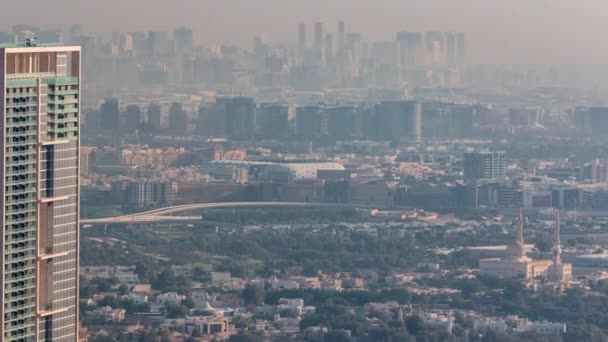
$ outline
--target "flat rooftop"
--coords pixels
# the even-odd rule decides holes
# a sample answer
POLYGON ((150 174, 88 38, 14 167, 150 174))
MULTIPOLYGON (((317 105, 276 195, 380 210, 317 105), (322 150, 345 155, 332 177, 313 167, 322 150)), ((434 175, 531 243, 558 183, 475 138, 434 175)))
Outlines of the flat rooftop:
POLYGON ((5 43, 0 42, 0 48, 17 48, 38 47, 53 47, 64 46, 64 44, 62 43, 49 43, 33 42, 29 44, 25 42, 20 42, 16 43, 12 42, 3 42, 5 43))

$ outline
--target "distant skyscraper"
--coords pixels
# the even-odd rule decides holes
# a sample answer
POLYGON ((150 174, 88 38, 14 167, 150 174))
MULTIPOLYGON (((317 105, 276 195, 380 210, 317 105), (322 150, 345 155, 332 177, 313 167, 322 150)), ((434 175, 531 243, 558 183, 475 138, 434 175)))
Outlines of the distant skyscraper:
POLYGON ((261 104, 256 111, 255 119, 257 127, 257 136, 262 139, 287 139, 291 134, 293 123, 293 109, 291 106, 283 104, 261 104))
POLYGON ((179 135, 183 136, 187 133, 188 125, 187 114, 183 109, 181 103, 173 102, 170 107, 169 112, 169 129, 173 135, 179 135))
POLYGON ((175 52, 180 53, 186 52, 192 50, 193 46, 193 32, 191 28, 186 27, 182 27, 174 30, 174 48, 175 52))
MULTIPOLYGON (((390 87, 399 84, 400 80, 399 66, 400 62, 399 53, 399 47, 397 42, 391 41, 386 42, 375 42, 372 46, 370 59, 371 73, 371 84, 380 87, 390 87)), ((365 55, 363 51, 361 55, 365 55)))
POLYGON ((422 32, 403 32, 397 32, 397 40, 399 44, 400 50, 401 66, 400 66, 403 71, 410 67, 414 67, 422 63, 422 32))
POLYGON ((340 21, 338 27, 338 50, 340 51, 344 49, 345 48, 346 40, 345 23, 342 21, 340 21))
POLYGON ((325 123, 328 137, 337 141, 341 141, 362 137, 362 119, 361 112, 357 106, 337 106, 335 107, 330 107, 325 110, 325 123))
POLYGON ((324 50, 325 46, 324 45, 324 40, 325 36, 324 35, 323 24, 318 21, 315 25, 314 49, 314 57, 315 61, 314 64, 324 67, 327 61, 326 60, 324 50))
POLYGON ((342 63, 346 62, 350 62, 350 68, 348 77, 358 77, 360 74, 362 52, 362 48, 361 33, 351 32, 346 35, 345 42, 345 55, 343 56, 344 60, 340 61, 342 63))
POLYGON ((102 129, 109 131, 116 132, 120 130, 121 126, 121 119, 118 100, 113 98, 107 98, 101 106, 100 110, 102 129))
POLYGON ((160 57, 169 55, 171 48, 171 46, 168 33, 163 31, 157 32, 150 32, 148 35, 148 47, 150 52, 152 56, 160 57))
POLYGON ((444 125, 447 125, 447 135, 456 138, 468 138, 472 136, 475 119, 477 111, 475 106, 463 104, 451 104, 447 113, 446 112, 447 118, 443 118, 444 125))
POLYGON ((608 107, 593 107, 588 109, 587 118, 588 127, 592 136, 604 136, 608 135, 608 107))
POLYGON ((425 62, 431 64, 444 64, 445 56, 444 58, 445 48, 445 38, 443 32, 426 32, 426 41, 425 62))
POLYGON ((459 65, 464 65, 466 61, 465 59, 466 57, 466 34, 461 32, 457 33, 456 34, 456 63, 459 65))
POLYGON ((228 138, 235 140, 248 140, 253 138, 255 126, 255 104, 252 98, 244 97, 228 97, 224 98, 217 98, 215 111, 218 111, 218 114, 224 117, 225 123, 225 132, 228 138))
POLYGON ((316 106, 305 106, 296 108, 295 113, 295 125, 296 137, 303 139, 318 139, 325 135, 323 107, 314 105, 316 106))
POLYGON ((315 25, 315 35, 314 46, 315 50, 320 51, 324 48, 324 33, 323 24, 319 22, 318 21, 315 25))
POLYGON ((80 176, 87 177, 89 176, 91 169, 91 162, 92 156, 94 152, 94 148, 92 147, 81 146, 79 155, 80 159, 80 173, 79 171, 80 176))
POLYGON ((457 53, 456 40, 455 34, 451 32, 446 32, 444 33, 446 44, 446 63, 450 66, 456 65, 456 57, 457 53))
POLYGON ((150 104, 148 107, 148 123, 152 129, 156 131, 160 131, 163 127, 162 113, 160 105, 156 104, 150 104))
POLYGON ((384 140, 407 141, 419 141, 421 138, 421 104, 413 101, 384 101, 376 106, 375 110, 376 114, 376 124, 380 126, 377 132, 382 135, 377 138, 384 140))
POLYGON ((300 54, 303 54, 305 50, 307 47, 307 31, 306 24, 299 24, 298 27, 298 47, 300 54))
POLYGON ((265 44, 264 41, 264 37, 260 36, 254 36, 252 42, 252 48, 254 53, 258 55, 259 51, 263 49, 265 44))
POLYGON ((0 45, 1 89, 0 98, 3 127, 2 140, 3 159, 2 232, 2 271, 0 276, 2 304, 0 329, 3 341, 53 341, 70 342, 78 340, 78 314, 79 184, 79 157, 80 87, 80 46, 45 46, 37 43, 0 45))
POLYGON ((334 45, 333 36, 330 32, 325 35, 325 52, 324 50, 325 56, 325 61, 326 65, 333 63, 334 57, 334 45))
POLYGON ((484 179, 497 179, 505 176, 506 163, 505 159, 504 152, 477 152, 473 153, 465 153, 464 158, 464 177, 466 181, 474 181, 484 179))
POLYGON ((141 114, 140 107, 137 105, 128 105, 126 109, 126 127, 127 131, 131 132, 139 128, 139 126, 141 122, 141 114))

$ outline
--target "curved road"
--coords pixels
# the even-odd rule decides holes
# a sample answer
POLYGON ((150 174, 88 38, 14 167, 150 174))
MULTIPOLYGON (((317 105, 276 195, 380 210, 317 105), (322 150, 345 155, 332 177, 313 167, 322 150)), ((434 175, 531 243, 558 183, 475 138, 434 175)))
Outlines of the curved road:
POLYGON ((298 202, 218 202, 216 203, 203 203, 173 206, 132 214, 105 218, 85 219, 80 220, 80 224, 115 223, 139 223, 162 222, 181 221, 188 220, 190 221, 202 218, 199 216, 170 216, 171 214, 195 210, 219 208, 265 207, 330 207, 343 208, 366 207, 346 204, 320 203, 298 202))

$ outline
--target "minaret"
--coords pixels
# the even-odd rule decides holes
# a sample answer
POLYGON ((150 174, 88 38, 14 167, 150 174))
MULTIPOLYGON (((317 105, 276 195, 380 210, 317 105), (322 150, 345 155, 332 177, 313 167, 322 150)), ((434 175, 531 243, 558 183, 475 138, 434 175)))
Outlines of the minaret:
POLYGON ((558 268, 561 263, 561 251, 560 228, 560 214, 557 210, 555 221, 554 232, 553 243, 554 241, 553 252, 553 260, 554 280, 560 280, 558 273, 558 268))
POLYGON ((519 213, 519 218, 518 225, 516 233, 516 243, 519 244, 523 245, 524 244, 523 231, 523 210, 524 209, 520 208, 519 213))
POLYGON ((526 254, 526 250, 524 242, 523 233, 523 209, 520 208, 519 217, 515 234, 514 239, 510 245, 508 246, 507 253, 509 259, 520 261, 524 261, 527 260, 526 254))

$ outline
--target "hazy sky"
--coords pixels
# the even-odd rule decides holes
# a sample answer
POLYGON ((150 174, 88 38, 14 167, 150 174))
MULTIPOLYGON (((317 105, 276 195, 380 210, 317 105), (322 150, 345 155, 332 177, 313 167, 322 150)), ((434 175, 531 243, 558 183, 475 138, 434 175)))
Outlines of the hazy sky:
POLYGON ((250 45, 252 35, 260 34, 272 41, 276 40, 295 39, 297 22, 309 23, 309 39, 313 37, 312 28, 314 21, 323 21, 327 30, 336 31, 338 20, 345 19, 348 31, 360 31, 366 40, 392 40, 397 30, 443 30, 464 31, 469 34, 468 57, 476 62, 591 63, 605 63, 608 51, 604 36, 608 28, 608 0, 602 0, 87 0, 21 1, 1 0, 0 27, 6 28, 15 23, 36 24, 45 27, 65 26, 65 23, 81 23, 85 29, 106 32, 114 30, 165 30, 181 25, 193 27, 196 41, 213 44, 227 41, 250 45))

